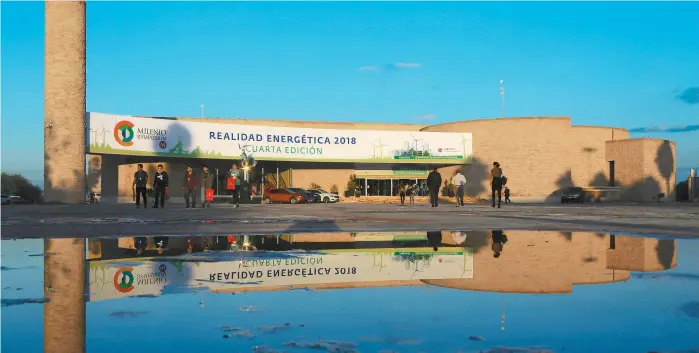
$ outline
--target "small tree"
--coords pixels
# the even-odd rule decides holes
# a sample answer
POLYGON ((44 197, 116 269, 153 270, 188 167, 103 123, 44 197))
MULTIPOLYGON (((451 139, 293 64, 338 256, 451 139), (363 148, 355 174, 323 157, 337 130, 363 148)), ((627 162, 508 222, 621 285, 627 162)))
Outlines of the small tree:
POLYGON ((330 189, 330 192, 334 194, 338 194, 339 193, 339 189, 337 185, 335 184, 333 184, 330 189))
POLYGON ((43 200, 41 188, 33 184, 25 177, 19 174, 10 174, 2 172, 1 177, 1 193, 7 195, 19 196, 29 201, 33 201, 40 204, 43 200))
POLYGON ((311 182, 310 185, 310 189, 322 189, 322 187, 318 184, 314 182, 311 182))
POLYGON ((351 175, 349 180, 347 184, 346 194, 348 194, 345 196, 354 196, 356 197, 358 193, 358 187, 356 175, 351 175))

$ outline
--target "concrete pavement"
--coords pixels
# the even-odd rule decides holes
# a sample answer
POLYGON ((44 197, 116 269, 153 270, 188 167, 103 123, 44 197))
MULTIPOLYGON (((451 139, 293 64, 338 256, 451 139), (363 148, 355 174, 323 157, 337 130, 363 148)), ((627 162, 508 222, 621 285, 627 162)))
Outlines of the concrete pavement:
POLYGON ((167 235, 203 235, 256 234, 299 232, 333 232, 456 230, 479 230, 502 229, 609 232, 690 237, 699 237, 699 204, 668 203, 663 204, 509 204, 495 210, 486 204, 473 204, 458 208, 453 204, 442 204, 437 209, 424 204, 409 206, 382 204, 241 205, 237 210, 226 204, 216 204, 210 209, 185 209, 181 204, 170 204, 164 209, 136 209, 133 204, 108 205, 104 204, 41 206, 2 206, 2 238, 142 236, 167 235))

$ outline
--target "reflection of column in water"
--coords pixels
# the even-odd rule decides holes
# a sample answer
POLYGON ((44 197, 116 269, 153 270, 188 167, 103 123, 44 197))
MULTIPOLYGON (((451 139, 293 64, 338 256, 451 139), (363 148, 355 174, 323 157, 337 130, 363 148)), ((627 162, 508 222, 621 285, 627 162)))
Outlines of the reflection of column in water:
POLYGON ((48 300, 44 305, 44 352, 51 353, 76 353, 85 352, 85 327, 86 323, 85 312, 85 293, 86 283, 85 279, 86 263, 85 254, 86 250, 85 239, 45 239, 44 244, 44 254, 48 254, 44 259, 44 278, 45 296, 48 300))
POLYGON ((501 301, 502 299, 502 303, 501 322, 501 330, 504 331, 506 326, 505 324, 506 322, 506 298, 505 294, 502 294, 501 301))

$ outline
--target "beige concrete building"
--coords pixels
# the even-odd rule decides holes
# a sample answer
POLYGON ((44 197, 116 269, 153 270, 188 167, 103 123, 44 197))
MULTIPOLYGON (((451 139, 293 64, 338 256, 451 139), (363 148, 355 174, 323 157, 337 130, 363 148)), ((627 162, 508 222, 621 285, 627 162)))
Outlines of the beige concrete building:
MULTIPOLYGON (((622 200, 649 201, 672 199, 675 183, 675 145, 672 141, 649 139, 630 139, 626 129, 607 127, 573 126, 569 117, 525 117, 469 120, 435 125, 291 121, 269 120, 180 118, 173 121, 278 127, 380 131, 464 132, 472 134, 473 159, 463 164, 412 164, 409 170, 396 164, 381 164, 296 161, 260 161, 250 180, 257 190, 273 187, 295 187, 306 188, 317 185, 328 191, 336 191, 343 197, 351 178, 356 177, 362 196, 394 196, 400 182, 423 184, 430 169, 437 166, 444 180, 448 180, 460 169, 468 179, 466 190, 468 196, 489 198, 490 169, 493 161, 499 161, 504 171, 513 198, 527 197, 558 202, 560 193, 573 186, 595 190, 601 188, 621 195, 622 200)), ((88 187, 100 193, 104 202, 132 202, 132 185, 137 163, 143 163, 150 176, 161 163, 169 172, 171 182, 180 183, 188 164, 198 170, 205 164, 220 175, 218 186, 222 189, 226 173, 232 163, 241 163, 234 159, 180 158, 109 154, 89 155, 88 187)), ((178 187, 173 187, 170 195, 175 198, 182 196, 178 187)), ((592 198, 600 194, 592 192, 588 196, 592 198)))

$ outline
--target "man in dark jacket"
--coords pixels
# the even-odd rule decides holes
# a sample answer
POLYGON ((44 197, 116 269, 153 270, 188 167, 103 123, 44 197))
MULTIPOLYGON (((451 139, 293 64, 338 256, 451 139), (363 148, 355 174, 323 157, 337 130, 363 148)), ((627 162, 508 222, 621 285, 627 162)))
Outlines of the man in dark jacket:
POLYGON ((154 193, 154 204, 153 208, 158 208, 158 204, 160 203, 160 207, 164 209, 164 205, 166 190, 169 185, 169 177, 166 171, 165 172, 162 165, 157 165, 157 171, 155 174, 153 185, 154 193))
POLYGON ((190 197, 192 201, 191 206, 193 209, 197 204, 195 196, 198 186, 198 182, 191 166, 188 166, 186 174, 185 172, 184 180, 182 188, 184 196, 186 203, 186 208, 190 208, 190 197))
POLYGON ((202 181, 201 185, 203 190, 202 194, 203 198, 202 208, 210 208, 211 202, 206 200, 206 191, 213 188, 214 177, 208 167, 204 166, 203 168, 202 181))
POLYGON ((427 234, 427 238, 429 246, 431 246, 436 253, 441 245, 442 239, 442 232, 440 231, 428 231, 427 234))
POLYGON ((136 173, 135 171, 134 177, 133 186, 135 194, 137 208, 140 208, 140 203, 141 195, 143 198, 144 208, 147 208, 147 183, 148 177, 147 173, 143 169, 143 165, 138 163, 138 169, 136 173))
POLYGON ((438 202, 439 190, 441 186, 442 182, 442 178, 438 171, 436 167, 429 174, 427 180, 427 185, 429 190, 431 206, 434 207, 438 207, 438 202))

